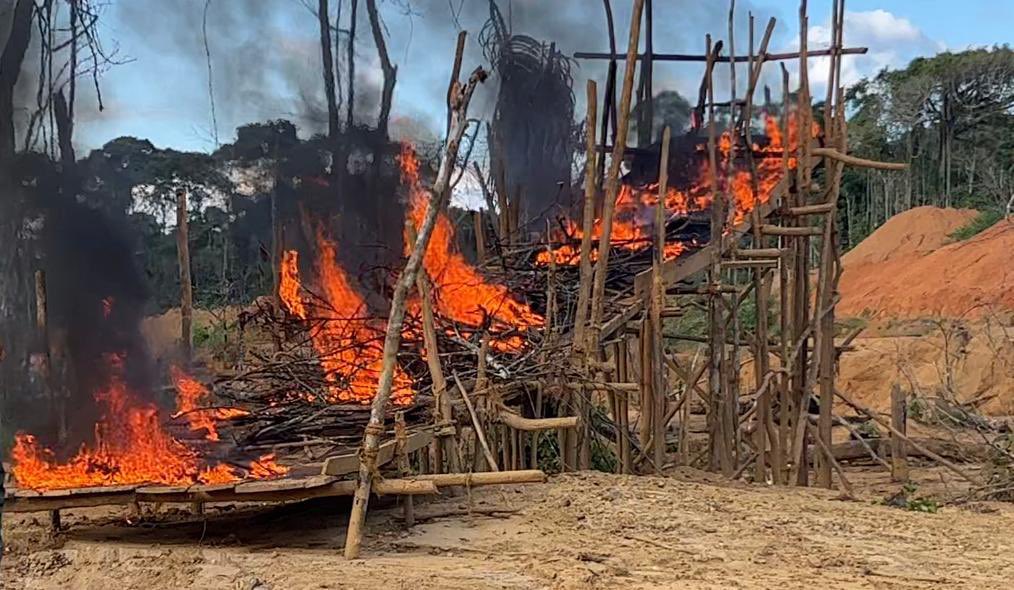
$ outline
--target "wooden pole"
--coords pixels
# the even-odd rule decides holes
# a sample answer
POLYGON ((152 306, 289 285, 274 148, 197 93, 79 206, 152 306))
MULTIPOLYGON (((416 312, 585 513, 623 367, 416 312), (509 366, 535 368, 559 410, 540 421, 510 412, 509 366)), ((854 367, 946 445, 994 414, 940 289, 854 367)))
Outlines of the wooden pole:
POLYGON ((468 125, 466 117, 468 106, 477 85, 486 79, 487 73, 478 66, 465 85, 460 85, 449 104, 452 114, 451 128, 436 180, 431 190, 431 199, 423 223, 405 266, 395 286, 384 342, 383 361, 376 395, 372 403, 369 422, 366 428, 361 453, 358 483, 353 502, 344 552, 346 559, 354 559, 359 555, 370 492, 376 470, 377 451, 383 431, 384 414, 391 394, 404 320, 406 300, 421 267, 423 257, 432 235, 438 216, 448 201, 451 175, 456 161, 461 140, 468 125))
MULTIPOLYGON (((794 245, 783 240, 778 244, 786 253, 781 262, 779 269, 779 293, 780 303, 779 333, 781 366, 785 371, 781 373, 779 380, 779 405, 778 438, 777 445, 772 445, 773 456, 772 463, 772 479, 775 485, 783 485, 787 483, 787 450, 789 441, 790 417, 792 410, 791 381, 790 377, 792 368, 788 363, 790 352, 790 345, 794 332, 792 299, 793 295, 792 272, 794 268, 794 245)), ((781 133, 786 143, 788 137, 788 124, 790 104, 789 95, 789 75, 785 65, 781 63, 782 92, 781 133)), ((788 162, 788 143, 782 150, 781 172, 783 178, 788 178, 789 173, 788 162)), ((787 195, 785 199, 791 199, 791 195, 787 195)))
POLYGON ((665 304, 665 287, 662 273, 666 236, 666 198, 668 191, 668 174, 671 130, 668 125, 663 128, 661 150, 659 166, 658 199, 655 209, 655 220, 653 271, 653 287, 651 299, 650 312, 653 336, 652 341, 652 376, 654 396, 653 420, 654 460, 656 471, 660 473, 665 461, 666 448, 665 433, 667 422, 667 389, 665 376, 662 315, 665 304))
POLYGON ((188 231, 188 217, 187 194, 186 190, 179 187, 176 191, 176 200, 177 244, 180 285, 180 307, 181 317, 180 342, 182 358, 186 364, 190 362, 192 351, 192 332, 193 300, 188 231))
POLYGON ((634 77, 636 66, 635 59, 640 37, 640 29, 644 0, 634 0, 624 77, 619 110, 619 121, 607 178, 602 213, 602 232, 598 246, 598 257, 593 283, 590 315, 591 319, 591 344, 588 348, 589 354, 598 349, 605 293, 605 281, 608 270, 608 263, 614 211, 620 183, 620 169, 624 154, 629 128, 629 119, 634 77))
MULTIPOLYGON (((423 324, 423 332, 426 360, 431 377, 434 402, 434 417, 439 424, 438 432, 448 428, 454 424, 453 408, 448 395, 447 384, 440 361, 434 314, 432 308, 432 294, 429 280, 425 272, 420 272, 415 280, 420 296, 423 324)), ((444 471, 444 462, 446 459, 448 471, 455 472, 460 469, 460 459, 453 436, 439 435, 433 443, 434 471, 438 473, 444 471)), ((408 220, 408 234, 411 240, 417 236, 413 224, 408 220)))
MULTIPOLYGON (((736 469, 731 460, 731 450, 728 444, 728 434, 725 430, 726 390, 723 386, 725 363, 724 357, 725 337, 723 310, 724 304, 721 300, 721 259, 725 216, 723 196, 717 185, 717 143, 714 104, 713 71, 714 63, 709 59, 707 63, 704 82, 706 91, 708 136, 708 178, 711 201, 710 238, 712 244, 709 274, 709 332, 710 338, 708 431, 709 435, 709 467, 713 470, 720 469, 729 476, 736 469)), ((709 56, 713 56, 711 36, 706 35, 706 51, 709 56)))
POLYGON ((477 261, 479 265, 485 264, 486 252, 484 228, 482 210, 475 210, 473 213, 473 222, 477 255, 477 261))
POLYGON ((892 435, 905 442, 914 450, 935 461, 969 483, 978 486, 983 484, 980 480, 964 472, 953 463, 910 438, 904 433, 897 429, 889 422, 885 420, 869 409, 856 403, 836 388, 834 394, 848 405, 876 422, 890 431, 892 435))
POLYGON ((892 428, 891 441, 891 465, 892 477, 893 481, 905 482, 909 481, 909 471, 907 459, 907 448, 904 439, 894 432, 907 436, 907 415, 906 396, 898 384, 893 384, 891 392, 891 424, 892 428))
POLYGON ((586 155, 584 197, 578 295, 574 323, 574 351, 580 363, 585 351, 585 327, 589 312, 592 278, 591 251, 597 189, 596 159, 597 157, 595 128, 597 105, 597 95, 596 82, 588 79, 587 86, 586 155))
POLYGON ((35 271, 36 325, 40 339, 42 358, 42 362, 40 368, 42 380, 46 389, 46 395, 50 405, 50 414, 56 422, 57 439, 61 444, 65 443, 68 435, 67 428, 66 398, 58 389, 52 366, 53 361, 52 346, 49 335, 48 326, 48 294, 45 271, 40 269, 35 271))
MULTIPOLYGON (((399 473, 400 477, 406 477, 410 475, 410 465, 407 446, 407 431, 404 411, 400 411, 395 414, 395 433, 397 444, 396 453, 399 473)), ((407 495, 402 501, 403 515, 406 526, 410 527, 415 524, 414 507, 414 501, 411 495, 407 495)))

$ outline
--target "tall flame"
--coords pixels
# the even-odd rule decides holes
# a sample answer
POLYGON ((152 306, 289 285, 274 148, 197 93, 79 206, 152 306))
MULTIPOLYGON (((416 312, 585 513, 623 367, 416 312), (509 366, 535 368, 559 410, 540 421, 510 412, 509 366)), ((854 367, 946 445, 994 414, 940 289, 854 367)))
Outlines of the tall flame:
MULTIPOLYGON (((429 245, 423 259, 424 269, 434 284, 434 304, 438 315, 476 328, 491 320, 491 333, 515 330, 523 331, 527 328, 544 325, 544 319, 527 305, 515 299, 503 285, 488 282, 464 257, 454 246, 455 232, 451 222, 442 211, 438 217, 429 245)), ((410 188, 409 216, 417 231, 421 228, 430 201, 421 181, 418 160, 411 146, 403 143, 400 159, 402 179, 410 188)), ((522 346, 521 338, 498 338, 494 345, 502 349, 516 349, 522 346)), ((410 250, 412 242, 406 233, 406 253, 410 250)))
MULTIPOLYGON (((765 115, 764 124, 769 143, 764 148, 754 143, 752 147, 755 152, 769 153, 772 157, 759 158, 756 165, 757 179, 757 192, 753 191, 751 173, 747 170, 733 168, 732 174, 726 174, 733 154, 733 141, 728 131, 721 135, 718 142, 719 169, 717 177, 719 191, 727 190, 732 195, 728 222, 739 225, 758 204, 769 201, 773 190, 782 178, 781 158, 773 156, 781 153, 784 147, 782 134, 776 117, 765 115)), ((652 211, 659 201, 658 184, 641 187, 623 185, 617 197, 610 243, 612 247, 632 251, 648 249, 652 242, 650 230, 653 222, 652 211)), ((668 215, 685 215, 691 211, 707 209, 711 203, 709 164, 706 158, 700 158, 694 181, 686 188, 669 187, 664 200, 668 215)), ((558 238, 569 242, 549 251, 541 252, 536 259, 539 264, 548 264, 552 257, 557 264, 578 265, 580 252, 576 244, 583 237, 583 229, 575 222, 569 219, 564 222, 564 230, 558 238)), ((788 149, 793 152, 798 144, 797 117, 790 115, 788 149)), ((667 259, 680 255, 687 247, 682 244, 676 245, 666 244, 665 255, 667 259)), ((598 241, 602 235, 602 219, 596 219, 592 228, 592 239, 598 241)), ((788 164, 790 169, 795 168, 795 158, 790 156, 788 164)), ((817 136, 819 129, 815 123, 811 135, 817 136)), ((593 248, 593 262, 597 253, 593 248)))
MULTIPOLYGON (((57 460, 53 451, 41 445, 34 435, 17 433, 12 454, 14 476, 20 487, 45 490, 78 487, 157 483, 169 485, 191 485, 197 483, 227 483, 241 480, 241 474, 226 464, 207 465, 195 450, 168 434, 162 426, 157 407, 141 401, 123 380, 123 357, 113 354, 107 359, 112 369, 107 385, 93 395, 104 411, 94 430, 93 446, 83 445, 73 457, 62 463, 57 460)), ((273 475, 284 474, 285 468, 281 467, 273 475)))
MULTIPOLYGON (((318 227, 317 236, 317 277, 324 305, 314 307, 323 323, 311 332, 311 338, 328 384, 327 400, 333 403, 342 402, 367 403, 375 396, 383 361, 382 340, 385 327, 362 316, 366 303, 350 284, 344 271, 338 263, 336 246, 318 227)), ((304 289, 300 279, 297 250, 285 251, 281 265, 279 289, 280 298, 289 313, 301 319, 310 319, 307 302, 303 298, 304 289)), ((413 394, 411 378, 396 366, 392 397, 395 403, 403 405, 411 401, 413 394)))

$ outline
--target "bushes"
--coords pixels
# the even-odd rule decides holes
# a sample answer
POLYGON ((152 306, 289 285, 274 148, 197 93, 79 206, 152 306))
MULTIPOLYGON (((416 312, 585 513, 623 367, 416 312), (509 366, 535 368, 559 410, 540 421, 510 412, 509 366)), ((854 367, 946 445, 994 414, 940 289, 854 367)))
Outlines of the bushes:
POLYGON ((1002 219, 1003 215, 999 210, 989 209, 980 212, 972 221, 953 232, 948 236, 956 241, 961 241, 966 240, 978 234, 992 226, 1002 219))

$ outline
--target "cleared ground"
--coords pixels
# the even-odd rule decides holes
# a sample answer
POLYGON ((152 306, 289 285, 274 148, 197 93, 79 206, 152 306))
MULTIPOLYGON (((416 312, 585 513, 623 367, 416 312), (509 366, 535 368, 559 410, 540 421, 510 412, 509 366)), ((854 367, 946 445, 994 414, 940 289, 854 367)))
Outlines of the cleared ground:
MULTIPOLYGON (((884 506, 881 500, 900 488, 880 473, 857 469, 850 474, 863 500, 844 500, 835 492, 723 483, 699 472, 681 471, 666 477, 632 477, 593 473, 556 476, 547 485, 478 490, 468 495, 417 504, 420 522, 409 531, 400 522, 397 506, 373 510, 363 560, 348 562, 339 557, 348 504, 332 501, 238 510, 230 507, 210 511, 206 520, 166 508, 136 524, 127 524, 124 511, 91 509, 64 517, 71 529, 51 541, 42 516, 12 516, 4 522, 9 551, 3 560, 4 589, 201 589, 284 590, 364 588, 448 589, 597 588, 1009 588, 1014 572, 1014 506, 994 502, 945 506, 933 515, 884 506)), ((960 486, 942 471, 927 468, 918 472, 920 492, 932 495, 960 495, 960 486)))

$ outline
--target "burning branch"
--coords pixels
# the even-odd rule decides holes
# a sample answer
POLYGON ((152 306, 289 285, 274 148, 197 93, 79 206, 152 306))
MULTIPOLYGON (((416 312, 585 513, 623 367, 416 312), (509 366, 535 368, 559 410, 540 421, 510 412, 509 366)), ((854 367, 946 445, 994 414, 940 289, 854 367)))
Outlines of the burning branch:
MULTIPOLYGON (((436 181, 431 191, 431 198, 424 221, 405 267, 396 283, 384 342, 383 363, 376 395, 372 403, 370 420, 366 428, 362 447, 358 486, 355 493, 344 552, 347 560, 358 557, 362 538, 362 528, 376 468, 377 453, 383 428, 384 414, 392 389, 408 296, 415 283, 423 261, 423 256, 431 238, 439 215, 449 199, 449 183, 460 143, 467 126, 467 108, 477 85, 486 79, 487 75, 481 65, 473 72, 464 86, 460 86, 449 102, 451 125, 447 143, 436 181)), ((368 4, 372 13, 376 12, 371 0, 368 4)))

